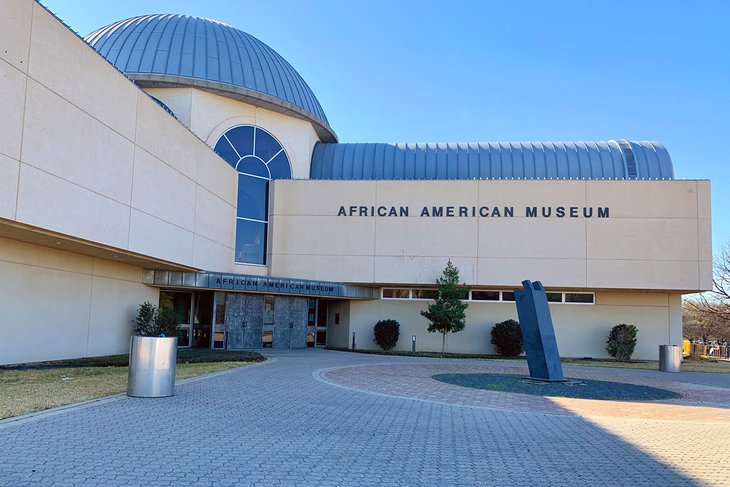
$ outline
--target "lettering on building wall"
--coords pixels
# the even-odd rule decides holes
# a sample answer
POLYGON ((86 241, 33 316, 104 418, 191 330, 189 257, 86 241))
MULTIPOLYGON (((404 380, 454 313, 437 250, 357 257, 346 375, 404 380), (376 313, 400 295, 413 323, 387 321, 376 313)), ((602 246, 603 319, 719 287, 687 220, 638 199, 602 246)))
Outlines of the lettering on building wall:
POLYGON ((340 207, 336 216, 381 217, 408 217, 412 215, 422 217, 444 217, 497 218, 521 216, 532 218, 548 218, 552 217, 563 218, 610 218, 610 207, 560 206, 527 206, 520 208, 508 206, 422 206, 412 211, 410 206, 373 206, 351 205, 340 207))

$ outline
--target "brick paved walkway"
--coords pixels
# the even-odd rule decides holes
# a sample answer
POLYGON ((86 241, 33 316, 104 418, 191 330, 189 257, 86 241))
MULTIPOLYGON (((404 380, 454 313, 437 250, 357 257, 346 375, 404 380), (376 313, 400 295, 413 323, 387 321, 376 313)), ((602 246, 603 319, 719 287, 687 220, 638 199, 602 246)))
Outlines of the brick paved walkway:
MULTIPOLYGON (((726 446, 730 431, 728 423, 620 418, 603 415, 581 417, 552 405, 552 411, 516 411, 492 409, 476 403, 467 407, 444 402, 443 397, 417 400, 335 386, 325 370, 351 365, 392 364, 376 369, 382 372, 410 367, 433 370, 436 361, 309 350, 272 353, 275 361, 180 385, 174 398, 152 400, 123 398, 0 424, 0 485, 14 486, 37 485, 286 485, 480 485, 730 485, 730 450, 726 446)), ((403 386, 412 378, 402 375, 403 386)), ((363 388, 363 383, 346 386, 363 388)), ((677 408, 697 408, 678 404, 677 408)))

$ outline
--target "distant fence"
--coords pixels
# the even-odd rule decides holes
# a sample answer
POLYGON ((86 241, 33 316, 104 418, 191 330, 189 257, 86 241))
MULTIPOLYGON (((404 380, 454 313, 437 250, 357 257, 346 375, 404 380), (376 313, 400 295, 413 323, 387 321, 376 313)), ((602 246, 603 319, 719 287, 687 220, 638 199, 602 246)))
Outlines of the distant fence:
POLYGON ((690 355, 693 357, 712 358, 722 360, 730 360, 730 345, 694 344, 690 344, 690 355))

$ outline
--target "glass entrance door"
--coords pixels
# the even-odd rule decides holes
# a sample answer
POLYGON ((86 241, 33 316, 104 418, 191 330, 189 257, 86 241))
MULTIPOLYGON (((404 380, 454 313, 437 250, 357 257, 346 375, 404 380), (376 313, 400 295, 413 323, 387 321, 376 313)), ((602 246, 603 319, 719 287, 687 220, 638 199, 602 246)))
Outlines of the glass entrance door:
POLYGON ((214 304, 212 330, 212 339, 211 348, 216 349, 226 349, 225 320, 225 302, 226 294, 222 292, 216 292, 214 295, 214 304))
POLYGON ((275 300, 274 296, 266 295, 264 298, 263 325, 262 338, 262 348, 272 348, 273 346, 274 310, 274 306, 275 300))
POLYGON ((212 329, 213 317, 213 292, 196 292, 193 297, 194 301, 194 309, 193 316, 191 346, 195 348, 211 348, 212 329))
POLYGON ((178 347, 188 348, 191 346, 192 328, 191 324, 192 298, 192 292, 165 291, 161 291, 159 299, 159 308, 168 307, 174 309, 182 323, 178 324, 178 347))
POLYGON ((327 345, 326 340, 328 309, 328 302, 320 299, 317 302, 317 316, 315 342, 315 347, 324 347, 327 345))

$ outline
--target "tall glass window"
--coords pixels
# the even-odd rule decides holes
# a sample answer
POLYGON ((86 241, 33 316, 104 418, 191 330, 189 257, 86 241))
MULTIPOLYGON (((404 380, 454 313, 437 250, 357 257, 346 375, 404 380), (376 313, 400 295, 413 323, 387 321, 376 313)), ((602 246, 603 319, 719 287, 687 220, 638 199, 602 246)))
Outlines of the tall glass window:
POLYGON ((270 180, 291 178, 291 170, 288 157, 280 143, 268 132, 258 127, 247 125, 242 125, 230 129, 221 136, 213 150, 238 171, 238 192, 235 253, 235 262, 240 263, 266 265, 266 257, 268 222, 268 187, 270 180))

